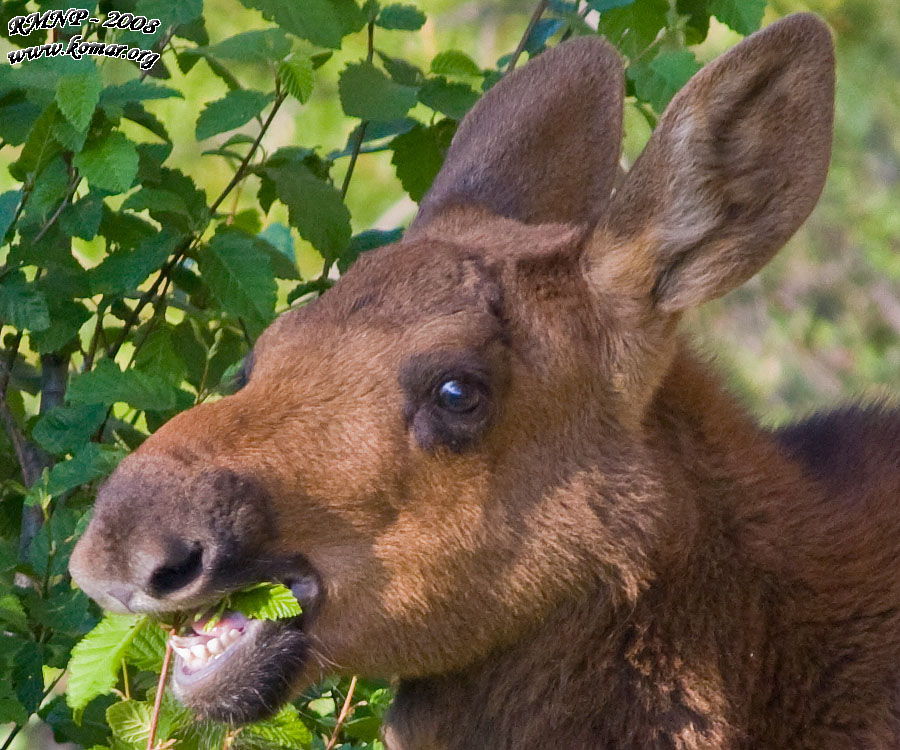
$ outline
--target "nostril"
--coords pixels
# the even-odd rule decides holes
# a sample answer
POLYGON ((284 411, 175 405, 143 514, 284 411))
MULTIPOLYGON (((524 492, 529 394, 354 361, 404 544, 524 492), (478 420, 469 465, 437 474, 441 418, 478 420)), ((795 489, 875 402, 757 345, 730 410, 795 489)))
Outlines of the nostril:
POLYGON ((149 588, 152 595, 159 597, 174 593, 187 586, 199 577, 202 572, 202 564, 203 550, 199 543, 195 543, 192 547, 173 559, 168 560, 154 570, 149 579, 149 588))

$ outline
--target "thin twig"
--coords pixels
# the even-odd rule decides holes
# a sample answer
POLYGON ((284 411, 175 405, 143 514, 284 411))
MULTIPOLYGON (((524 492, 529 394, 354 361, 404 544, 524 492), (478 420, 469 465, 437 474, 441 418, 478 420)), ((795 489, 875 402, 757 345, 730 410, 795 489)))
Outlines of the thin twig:
POLYGON ((533 30, 549 4, 549 0, 539 0, 538 4, 530 20, 528 25, 515 50, 507 68, 506 73, 511 72, 515 67, 519 58, 524 50, 528 40, 533 30))
POLYGON ((72 186, 54 213, 31 242, 35 243, 39 242, 56 221, 64 209, 69 205, 72 198, 80 183, 82 178, 79 176, 74 182, 72 186))
POLYGON ((332 750, 337 742, 341 728, 351 712, 352 708, 351 704, 353 696, 357 683, 357 676, 353 675, 341 710, 336 721, 335 727, 327 744, 324 750, 332 750))
POLYGON ((235 186, 243 179, 248 165, 254 155, 280 107, 287 97, 287 92, 283 92, 277 95, 272 108, 266 120, 260 129, 259 133, 235 173, 232 179, 212 205, 210 209, 210 214, 214 214, 217 209, 235 186))
POLYGON ((166 649, 158 684, 152 712, 146 750, 153 750, 155 738, 161 706, 162 698, 171 659, 173 648, 171 637, 166 640, 166 649))

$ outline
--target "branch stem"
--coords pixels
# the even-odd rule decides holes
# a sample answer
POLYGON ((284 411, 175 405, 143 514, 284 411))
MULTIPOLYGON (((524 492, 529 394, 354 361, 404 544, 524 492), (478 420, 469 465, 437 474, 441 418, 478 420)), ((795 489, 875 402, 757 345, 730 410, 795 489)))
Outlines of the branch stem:
POLYGON ((357 676, 353 675, 341 710, 336 721, 335 727, 327 744, 324 750, 333 750, 343 725, 352 711, 352 700, 357 683, 357 676))
POLYGON ((511 72, 515 67, 519 58, 524 50, 529 37, 549 4, 549 0, 539 0, 538 4, 534 11, 530 20, 514 52, 505 73, 511 72))

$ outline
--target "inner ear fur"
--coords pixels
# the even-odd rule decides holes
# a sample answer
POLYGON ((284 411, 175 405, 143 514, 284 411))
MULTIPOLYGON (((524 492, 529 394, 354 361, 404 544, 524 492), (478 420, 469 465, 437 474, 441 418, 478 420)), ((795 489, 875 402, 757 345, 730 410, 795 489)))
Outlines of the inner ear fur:
POLYGON ((765 264, 806 219, 817 201, 825 181, 831 152, 834 92, 834 56, 831 35, 822 21, 810 14, 795 14, 751 36, 699 72, 670 103, 648 145, 616 195, 602 242, 598 241, 595 271, 607 283, 641 286, 637 293, 648 296, 658 309, 674 312, 719 296, 744 282, 765 264))
POLYGON ((560 44, 509 74, 489 90, 461 122, 441 170, 424 199, 409 234, 414 234, 449 206, 482 206, 496 215, 532 224, 557 222, 596 223, 607 209, 620 151, 624 86, 621 60, 614 48, 598 37, 583 37, 560 44))

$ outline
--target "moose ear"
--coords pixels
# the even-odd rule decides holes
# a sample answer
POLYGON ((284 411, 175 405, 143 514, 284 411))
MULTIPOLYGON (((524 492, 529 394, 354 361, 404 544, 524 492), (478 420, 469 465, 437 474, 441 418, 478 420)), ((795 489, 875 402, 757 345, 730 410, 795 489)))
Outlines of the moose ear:
POLYGON ((596 223, 607 208, 620 150, 623 91, 623 76, 620 58, 610 45, 598 37, 583 37, 556 46, 505 77, 486 93, 460 123, 443 166, 422 204, 410 231, 417 231, 448 206, 480 205, 495 214, 527 223, 571 222, 596 223))
POLYGON ((649 294, 658 310, 674 312, 719 296, 744 282, 765 264, 806 219, 816 203, 826 177, 831 151, 834 96, 834 62, 832 38, 824 23, 811 14, 795 14, 756 33, 699 72, 671 102, 645 150, 615 196, 602 242, 598 241, 591 275, 606 284, 639 284, 639 294, 649 294))

